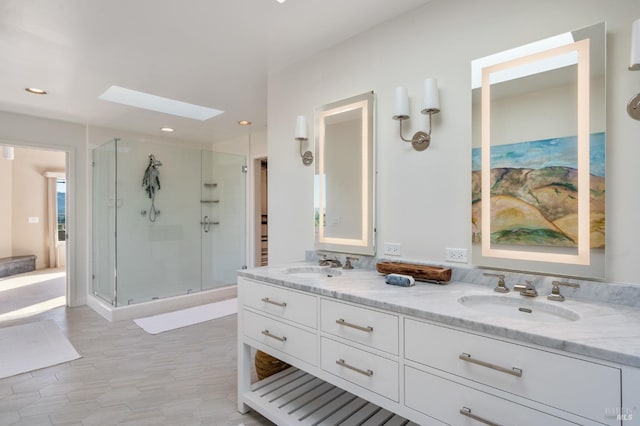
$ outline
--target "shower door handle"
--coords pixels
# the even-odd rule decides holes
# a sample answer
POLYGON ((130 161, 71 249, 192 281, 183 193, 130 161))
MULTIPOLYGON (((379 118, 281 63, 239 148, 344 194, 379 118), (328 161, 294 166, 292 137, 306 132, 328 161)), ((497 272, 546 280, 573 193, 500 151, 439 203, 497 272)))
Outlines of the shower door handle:
POLYGON ((204 216, 204 218, 202 222, 199 223, 202 225, 203 225, 204 231, 205 232, 209 232, 209 228, 210 224, 209 218, 208 216, 204 216))

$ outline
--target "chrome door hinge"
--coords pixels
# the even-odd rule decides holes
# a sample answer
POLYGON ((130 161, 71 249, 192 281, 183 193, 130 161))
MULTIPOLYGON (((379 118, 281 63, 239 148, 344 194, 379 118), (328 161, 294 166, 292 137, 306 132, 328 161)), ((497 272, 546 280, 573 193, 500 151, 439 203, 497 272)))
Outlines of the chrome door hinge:
POLYGON ((242 168, 242 173, 247 173, 248 170, 248 166, 247 165, 243 165, 242 168))

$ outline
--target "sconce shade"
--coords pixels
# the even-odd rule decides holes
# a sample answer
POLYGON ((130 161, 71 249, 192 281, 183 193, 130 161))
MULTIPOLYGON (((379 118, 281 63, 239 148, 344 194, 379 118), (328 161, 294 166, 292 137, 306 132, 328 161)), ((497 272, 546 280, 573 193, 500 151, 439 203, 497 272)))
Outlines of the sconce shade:
POLYGON ((295 139, 298 140, 307 140, 308 138, 307 123, 306 117, 302 115, 298 115, 296 120, 295 135, 295 139))
POLYGON ((629 70, 637 71, 640 70, 640 19, 638 19, 633 22, 632 26, 631 45, 631 57, 629 70))
POLYGON ((424 114, 430 113, 428 112, 436 113, 440 111, 439 95, 438 91, 437 80, 432 78, 424 79, 423 89, 422 104, 421 112, 424 114))
POLYGON ((14 160, 14 147, 10 146, 3 146, 2 149, 2 155, 4 159, 10 160, 14 160))
POLYGON ((398 119, 405 119, 409 118, 409 104, 408 91, 406 87, 400 86, 395 89, 394 108, 394 114, 393 118, 398 119))

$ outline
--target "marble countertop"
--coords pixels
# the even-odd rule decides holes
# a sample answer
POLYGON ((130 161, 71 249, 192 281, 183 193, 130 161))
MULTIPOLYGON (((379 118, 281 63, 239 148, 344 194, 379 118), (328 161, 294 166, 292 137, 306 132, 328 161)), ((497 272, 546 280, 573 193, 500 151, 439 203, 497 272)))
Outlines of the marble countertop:
POLYGON ((502 337, 608 361, 640 368, 640 311, 637 307, 589 301, 573 300, 569 295, 564 302, 548 301, 543 293, 534 298, 527 298, 514 291, 507 294, 494 293, 491 286, 454 281, 444 285, 440 285, 416 281, 416 285, 412 287, 398 287, 385 284, 383 275, 374 270, 362 269, 347 270, 339 269, 332 277, 286 273, 293 268, 317 268, 317 264, 302 262, 288 265, 263 267, 239 271, 239 276, 250 278, 281 286, 390 311, 465 329, 502 337), (538 320, 513 318, 461 304, 459 298, 477 297, 504 298, 497 302, 506 301, 527 307, 532 303, 543 311, 569 310, 579 316, 578 320, 569 321, 560 319, 546 318, 538 320))

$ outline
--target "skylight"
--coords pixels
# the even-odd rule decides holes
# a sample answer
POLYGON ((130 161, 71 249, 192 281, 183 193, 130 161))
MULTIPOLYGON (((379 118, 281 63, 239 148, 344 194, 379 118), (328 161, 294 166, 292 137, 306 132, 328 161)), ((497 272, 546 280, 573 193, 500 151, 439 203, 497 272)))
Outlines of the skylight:
POLYGON ((197 105, 145 93, 117 86, 112 86, 97 98, 112 102, 135 107, 178 116, 203 121, 207 120, 225 112, 220 110, 197 105))

